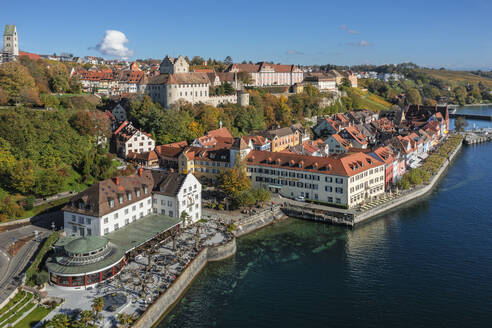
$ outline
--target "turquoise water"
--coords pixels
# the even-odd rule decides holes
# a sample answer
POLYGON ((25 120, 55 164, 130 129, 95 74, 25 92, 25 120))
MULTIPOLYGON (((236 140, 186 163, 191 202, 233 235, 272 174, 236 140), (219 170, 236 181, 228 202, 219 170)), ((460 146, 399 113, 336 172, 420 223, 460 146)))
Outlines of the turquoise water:
POLYGON ((373 220, 353 230, 311 222, 291 219, 238 239, 238 253, 232 258, 221 262, 208 264, 182 299, 158 327, 489 327, 492 314, 492 175, 492 142, 464 148, 438 187, 428 196, 373 220))

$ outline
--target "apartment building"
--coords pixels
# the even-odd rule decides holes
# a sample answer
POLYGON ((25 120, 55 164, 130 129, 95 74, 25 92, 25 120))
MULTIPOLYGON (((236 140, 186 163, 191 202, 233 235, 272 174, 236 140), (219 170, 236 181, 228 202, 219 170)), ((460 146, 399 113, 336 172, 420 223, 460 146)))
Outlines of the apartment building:
POLYGON ((289 198, 304 197, 305 199, 338 206, 351 207, 384 193, 385 185, 385 167, 384 163, 364 153, 354 153, 342 156, 318 157, 286 153, 276 153, 253 150, 246 156, 247 170, 251 178, 253 186, 261 186, 273 192, 289 198))

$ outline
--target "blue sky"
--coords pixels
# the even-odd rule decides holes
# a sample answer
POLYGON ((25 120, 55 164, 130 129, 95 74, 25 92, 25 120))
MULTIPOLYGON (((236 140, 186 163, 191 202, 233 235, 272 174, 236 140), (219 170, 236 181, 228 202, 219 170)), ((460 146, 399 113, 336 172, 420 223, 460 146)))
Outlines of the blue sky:
POLYGON ((107 30, 116 30, 125 34, 128 41, 125 46, 133 52, 133 58, 162 58, 167 54, 209 57, 222 59, 229 55, 236 61, 248 60, 257 61, 265 60, 292 64, 324 64, 328 63, 344 65, 397 63, 411 61, 423 66, 457 68, 479 68, 492 69, 492 0, 474 0, 356 1, 288 1, 265 0, 261 1, 192 1, 165 1, 33 1, 15 0, 1 4, 0 25, 17 24, 21 50, 43 54, 69 52, 75 55, 100 55, 95 46, 100 44, 107 30))

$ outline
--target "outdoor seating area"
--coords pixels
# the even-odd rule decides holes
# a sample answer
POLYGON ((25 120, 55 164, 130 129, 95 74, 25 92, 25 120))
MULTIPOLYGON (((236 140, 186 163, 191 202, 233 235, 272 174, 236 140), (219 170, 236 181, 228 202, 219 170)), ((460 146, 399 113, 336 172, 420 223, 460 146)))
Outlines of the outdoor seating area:
MULTIPOLYGON (((144 312, 147 307, 169 288, 201 250, 208 245, 216 245, 226 243, 234 237, 232 233, 228 231, 225 221, 220 219, 216 220, 202 220, 181 230, 177 234, 168 236, 164 239, 152 239, 131 252, 127 256, 128 264, 121 270, 120 274, 109 280, 103 282, 96 287, 71 293, 49 286, 47 295, 61 297, 65 299, 64 307, 83 310, 90 309, 91 300, 97 297, 105 297, 105 307, 102 313, 102 324, 114 322, 118 313, 124 313, 132 315, 139 315, 144 312), (106 298, 110 304, 106 307, 106 298)), ((45 319, 48 319, 62 310, 57 309, 45 319)))

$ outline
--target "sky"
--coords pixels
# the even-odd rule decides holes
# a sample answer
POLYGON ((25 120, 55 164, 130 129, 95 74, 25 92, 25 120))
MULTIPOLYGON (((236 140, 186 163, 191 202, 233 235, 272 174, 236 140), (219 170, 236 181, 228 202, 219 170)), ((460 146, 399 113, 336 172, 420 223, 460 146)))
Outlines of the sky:
POLYGON ((0 26, 15 24, 19 35, 20 50, 42 54, 69 52, 77 56, 93 55, 108 58, 162 58, 166 55, 174 56, 181 55, 221 59, 231 55, 234 62, 249 61, 270 61, 300 65, 327 64, 350 65, 413 62, 421 66, 457 69, 492 69, 492 0, 422 0, 324 1, 299 0, 201 1, 188 0, 132 1, 59 1, 15 0, 2 3, 0 13, 0 26))

